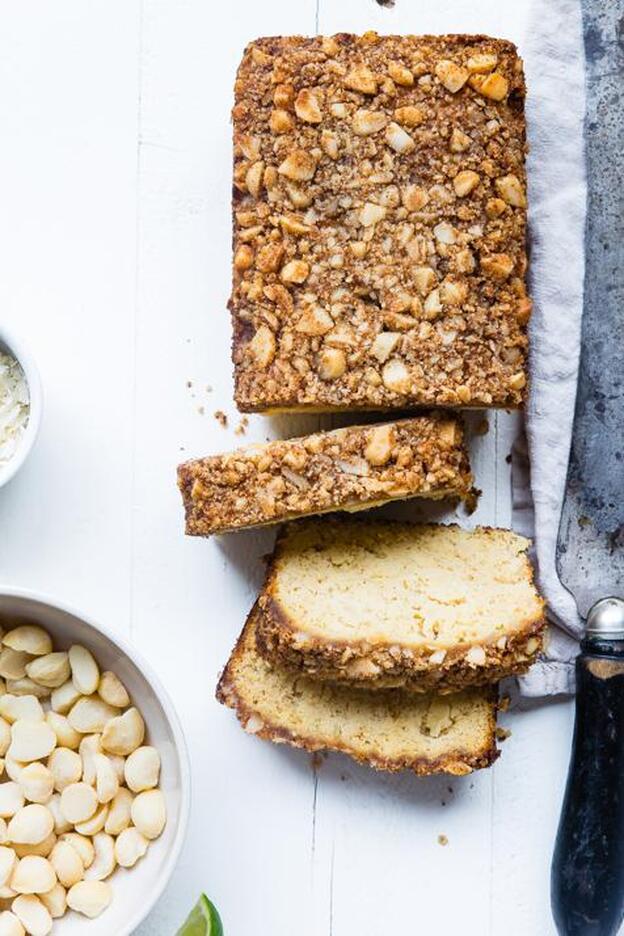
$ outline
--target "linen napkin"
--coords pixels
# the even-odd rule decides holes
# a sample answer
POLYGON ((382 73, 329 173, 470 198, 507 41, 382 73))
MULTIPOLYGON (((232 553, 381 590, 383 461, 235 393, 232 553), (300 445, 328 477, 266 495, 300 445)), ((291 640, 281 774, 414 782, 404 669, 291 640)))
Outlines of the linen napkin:
POLYGON ((531 471, 521 441, 513 452, 514 528, 534 536, 538 583, 548 604, 551 623, 543 657, 518 684, 521 695, 531 697, 574 692, 574 660, 583 628, 573 598, 558 580, 555 565, 555 548, 566 478, 577 384, 583 292, 585 203, 586 197, 583 126, 585 108, 584 59, 581 10, 579 0, 540 0, 523 52, 528 82, 527 115, 530 150, 528 159, 529 197, 530 291, 535 304, 531 324, 531 388, 525 420, 531 471))

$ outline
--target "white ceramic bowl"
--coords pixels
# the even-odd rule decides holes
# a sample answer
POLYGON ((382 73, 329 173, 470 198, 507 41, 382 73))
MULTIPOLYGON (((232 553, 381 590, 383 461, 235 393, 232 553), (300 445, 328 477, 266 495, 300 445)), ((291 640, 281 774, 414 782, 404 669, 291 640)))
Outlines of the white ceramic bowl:
POLYGON ((111 670, 119 676, 146 722, 147 740, 157 748, 161 757, 160 785, 165 796, 168 814, 167 823, 161 836, 151 843, 145 856, 131 869, 117 868, 109 880, 113 890, 113 901, 101 916, 93 920, 69 911, 65 917, 54 921, 53 936, 129 936, 148 914, 162 893, 172 873, 182 846, 187 825, 190 799, 190 774, 186 744, 179 721, 168 696, 156 677, 134 651, 111 634, 68 607, 50 599, 24 590, 0 587, 0 622, 6 631, 12 620, 38 623, 50 632, 55 648, 65 649, 77 641, 90 649, 103 670, 111 670))
POLYGON ((32 448, 39 430, 43 406, 42 391, 39 373, 33 358, 24 345, 14 336, 8 333, 4 328, 0 326, 0 352, 6 353, 17 359, 23 370, 29 390, 30 401, 28 422, 17 451, 7 464, 0 467, 0 488, 10 480, 17 472, 25 460, 32 448))

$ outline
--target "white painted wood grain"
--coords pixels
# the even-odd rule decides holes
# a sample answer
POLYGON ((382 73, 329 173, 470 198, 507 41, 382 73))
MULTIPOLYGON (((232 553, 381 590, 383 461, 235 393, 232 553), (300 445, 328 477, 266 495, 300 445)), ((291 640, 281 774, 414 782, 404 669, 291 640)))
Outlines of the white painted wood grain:
MULTIPOLYGON (((174 468, 180 459, 236 446, 226 303, 230 276, 230 108, 234 72, 245 43, 258 35, 366 29, 384 32, 487 31, 523 41, 532 3, 447 0, 426 4, 398 0, 390 11, 369 0, 235 0, 218 6, 204 0, 91 0, 24 0, 4 9, 0 42, 0 117, 4 131, 0 160, 0 318, 23 332, 40 361, 48 401, 41 441, 24 473, 0 494, 0 581, 49 590, 130 636, 159 673, 177 705, 191 747, 194 797, 188 843, 168 891, 138 935, 165 936, 173 932, 203 888, 220 906, 229 936, 364 936, 421 931, 450 936, 551 936, 548 908, 548 863, 568 750, 570 707, 557 704, 507 717, 513 731, 494 770, 458 780, 380 776, 336 755, 319 760, 248 737, 213 697, 217 673, 225 661, 263 575, 261 557, 271 545, 270 531, 203 541, 184 539, 174 468), (212 417, 217 408, 229 414, 226 431, 212 417), (437 845, 438 834, 448 835, 448 847, 437 845)), ((476 515, 461 522, 511 523, 508 455, 517 427, 517 416, 489 415, 489 432, 473 439, 472 458, 483 494, 476 515)), ((298 431, 317 422, 315 418, 270 420, 252 416, 245 442, 298 431)), ((391 507, 393 515, 422 516, 422 507, 391 507)), ((439 519, 453 519, 448 509, 437 509, 439 519)))
POLYGON ((67 0, 53 5, 41 0, 24 0, 18 4, 3 5, 0 32, 0 317, 5 324, 23 335, 38 360, 44 385, 45 411, 40 441, 20 475, 0 495, 0 581, 44 589, 94 611, 120 632, 128 629, 131 580, 131 460, 134 371, 133 352, 134 323, 139 3, 132 0, 67 0))
MULTIPOLYGON (((261 33, 314 32, 315 3, 221 6, 217 33, 212 11, 203 1, 176 6, 162 0, 145 0, 143 17, 136 366, 137 375, 134 474, 134 537, 135 547, 132 634, 138 644, 147 648, 176 699, 192 752, 194 795, 189 838, 169 895, 140 933, 173 933, 183 906, 190 906, 203 886, 223 910, 228 933, 252 933, 261 922, 262 931, 289 934, 293 921, 312 917, 311 856, 313 778, 308 759, 249 740, 214 698, 216 675, 226 660, 262 576, 261 557, 271 541, 270 532, 205 541, 184 539, 174 467, 182 458, 235 445, 230 359, 230 326, 225 307, 230 286, 231 105, 234 74, 245 43, 261 33), (230 427, 226 433, 212 417, 217 408, 229 413, 230 427)), ((261 439, 270 431, 264 420, 254 418, 246 436, 261 439)))

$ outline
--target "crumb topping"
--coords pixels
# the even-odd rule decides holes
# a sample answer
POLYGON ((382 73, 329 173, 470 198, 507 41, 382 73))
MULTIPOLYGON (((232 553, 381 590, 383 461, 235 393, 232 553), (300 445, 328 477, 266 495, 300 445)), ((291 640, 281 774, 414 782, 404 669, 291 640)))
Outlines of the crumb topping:
POLYGON ((454 406, 520 406, 526 391, 526 327, 531 309, 525 286, 526 252, 524 81, 521 62, 512 43, 478 36, 384 37, 371 33, 361 36, 262 38, 247 47, 236 81, 234 111, 234 277, 232 299, 237 404, 242 411, 276 408, 396 408, 408 404, 454 406))
POLYGON ((473 481, 464 444, 461 423, 455 418, 434 414, 390 423, 349 427, 295 439, 275 441, 226 454, 188 462, 179 467, 179 483, 186 509, 187 534, 201 535, 274 522, 301 515, 372 505, 391 499, 419 496, 430 498, 459 497, 471 501, 473 481))

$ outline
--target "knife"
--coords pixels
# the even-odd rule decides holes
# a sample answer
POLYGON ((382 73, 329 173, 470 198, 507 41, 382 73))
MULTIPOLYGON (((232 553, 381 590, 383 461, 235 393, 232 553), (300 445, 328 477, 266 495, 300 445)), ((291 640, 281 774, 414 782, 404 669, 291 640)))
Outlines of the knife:
POLYGON ((551 904, 559 936, 610 936, 618 932, 624 913, 624 65, 624 0, 582 0, 584 41, 586 57, 586 108, 585 129, 588 193, 585 245, 586 261, 580 367, 569 468, 557 546, 557 569, 562 582, 574 596, 587 628, 576 663, 577 690, 575 723, 570 764, 551 869, 551 904))

